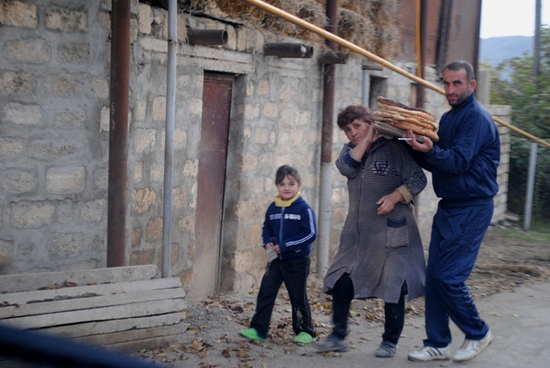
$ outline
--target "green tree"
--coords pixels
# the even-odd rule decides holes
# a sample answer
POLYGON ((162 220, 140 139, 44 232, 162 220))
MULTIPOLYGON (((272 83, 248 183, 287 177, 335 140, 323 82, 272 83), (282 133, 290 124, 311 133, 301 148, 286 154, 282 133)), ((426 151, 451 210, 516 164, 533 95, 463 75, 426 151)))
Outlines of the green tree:
MULTIPOLYGON (((543 26, 541 33, 541 46, 539 75, 535 76, 533 67, 534 63, 534 57, 525 53, 520 57, 516 57, 505 61, 493 69, 491 77, 491 104, 510 105, 512 109, 512 124, 517 127, 550 143, 550 30, 549 26, 543 26)), ((525 198, 531 141, 519 134, 512 132, 509 176, 508 199, 508 207, 512 212, 523 214, 524 210, 525 198)), ((537 156, 537 169, 535 179, 535 188, 533 204, 533 213, 534 217, 550 219, 550 147, 539 145, 537 156)))

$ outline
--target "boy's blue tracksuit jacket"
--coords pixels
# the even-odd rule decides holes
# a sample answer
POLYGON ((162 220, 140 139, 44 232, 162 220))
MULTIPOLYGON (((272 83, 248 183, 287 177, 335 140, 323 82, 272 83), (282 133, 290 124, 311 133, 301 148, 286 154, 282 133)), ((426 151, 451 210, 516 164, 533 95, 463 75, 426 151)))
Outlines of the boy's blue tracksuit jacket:
POLYGON ((280 260, 300 257, 308 255, 311 251, 311 244, 317 238, 316 225, 316 220, 314 212, 304 199, 298 193, 295 197, 287 201, 282 200, 279 196, 270 204, 266 212, 262 232, 262 237, 264 248, 267 243, 272 242, 274 237, 281 250, 279 256, 280 260))

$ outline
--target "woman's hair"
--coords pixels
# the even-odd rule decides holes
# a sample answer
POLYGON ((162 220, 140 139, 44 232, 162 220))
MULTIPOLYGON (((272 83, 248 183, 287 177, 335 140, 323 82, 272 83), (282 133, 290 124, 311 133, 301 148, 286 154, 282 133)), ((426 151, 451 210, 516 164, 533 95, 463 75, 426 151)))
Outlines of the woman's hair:
POLYGON ((294 168, 288 165, 283 165, 278 168, 276 173, 275 184, 277 185, 281 183, 284 179, 287 176, 291 176, 295 179, 299 186, 300 184, 301 186, 301 179, 299 174, 297 170, 294 168))
POLYGON ((341 130, 347 125, 351 123, 357 119, 362 119, 368 122, 373 120, 372 112, 369 108, 363 105, 350 105, 340 110, 337 119, 337 124, 341 130))

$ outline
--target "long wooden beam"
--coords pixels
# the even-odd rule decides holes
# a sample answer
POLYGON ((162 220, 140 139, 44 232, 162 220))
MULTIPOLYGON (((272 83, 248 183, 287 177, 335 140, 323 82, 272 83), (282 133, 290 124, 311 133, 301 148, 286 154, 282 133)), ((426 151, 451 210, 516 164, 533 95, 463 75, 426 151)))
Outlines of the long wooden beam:
MULTIPOLYGON (((334 34, 291 14, 260 0, 241 0, 296 24, 317 34, 324 38, 332 41, 372 60, 389 69, 441 94, 445 95, 445 91, 441 88, 404 70, 382 58, 334 34)), ((493 116, 493 119, 500 124, 530 139, 550 148, 550 143, 543 140, 508 123, 499 118, 493 116)))

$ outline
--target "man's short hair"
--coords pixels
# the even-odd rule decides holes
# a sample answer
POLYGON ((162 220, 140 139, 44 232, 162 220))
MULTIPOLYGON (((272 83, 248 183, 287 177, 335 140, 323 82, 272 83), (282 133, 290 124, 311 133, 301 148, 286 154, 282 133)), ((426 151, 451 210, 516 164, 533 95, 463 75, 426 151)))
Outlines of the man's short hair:
POLYGON ((467 81, 470 82, 470 81, 475 79, 475 75, 473 67, 469 62, 462 60, 456 60, 458 61, 453 61, 449 63, 443 68, 443 72, 448 69, 453 71, 457 71, 461 69, 465 70, 467 74, 467 81))

